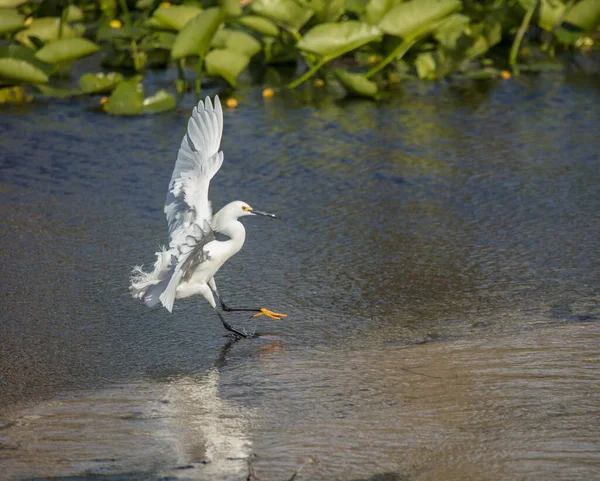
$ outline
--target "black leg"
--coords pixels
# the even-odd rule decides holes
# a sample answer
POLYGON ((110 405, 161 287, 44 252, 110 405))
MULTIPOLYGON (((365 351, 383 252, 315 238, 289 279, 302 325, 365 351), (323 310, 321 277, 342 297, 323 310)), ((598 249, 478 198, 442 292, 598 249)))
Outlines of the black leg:
POLYGON ((215 311, 219 317, 224 327, 229 331, 240 337, 245 338, 251 337, 235 329, 229 324, 227 323, 221 313, 215 309, 215 311))
POLYGON ((230 312, 238 311, 251 312, 261 312, 261 308, 232 308, 226 305, 222 298, 220 296, 217 291, 213 291, 213 293, 218 300, 220 304, 223 311, 230 312))
POLYGON ((233 308, 226 306, 221 300, 221 305, 223 310, 229 312, 236 312, 234 311, 241 312, 239 311, 248 312, 261 312, 261 308, 233 308))
POLYGON ((284 314, 277 313, 265 308, 250 308, 246 307, 234 308, 227 306, 216 290, 213 290, 213 293, 218 300, 220 304, 223 311, 230 312, 253 312, 258 313, 250 317, 256 317, 264 315, 273 319, 279 320, 283 317, 288 317, 284 314))

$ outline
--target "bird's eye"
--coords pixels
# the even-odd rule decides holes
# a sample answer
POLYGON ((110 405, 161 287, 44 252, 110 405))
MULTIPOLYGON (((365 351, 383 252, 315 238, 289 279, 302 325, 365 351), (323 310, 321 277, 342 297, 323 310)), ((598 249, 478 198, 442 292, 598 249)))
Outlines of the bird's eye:
POLYGON ((249 206, 245 205, 243 207, 242 205, 242 210, 246 211, 250 211, 253 209, 249 206))

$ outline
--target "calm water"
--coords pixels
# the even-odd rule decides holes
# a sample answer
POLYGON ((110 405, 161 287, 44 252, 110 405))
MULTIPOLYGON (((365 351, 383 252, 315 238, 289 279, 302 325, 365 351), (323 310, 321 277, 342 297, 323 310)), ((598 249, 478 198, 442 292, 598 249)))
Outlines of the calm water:
POLYGON ((372 480, 588 480, 600 477, 600 158, 600 84, 555 74, 488 85, 409 85, 401 97, 387 103, 323 101, 314 106, 286 96, 264 102, 258 89, 239 92, 240 107, 225 112, 224 165, 210 187, 215 208, 237 198, 282 216, 285 220, 247 219, 246 247, 221 270, 216 281, 230 305, 256 303, 290 315, 284 321, 228 316, 233 325, 257 330, 263 336, 231 344, 209 305, 200 297, 177 302, 172 316, 163 309, 150 310, 128 296, 128 272, 133 264, 153 262, 153 254, 167 234, 162 208, 174 158, 194 100, 186 97, 176 112, 152 117, 116 119, 83 109, 90 99, 6 108, 0 114, 0 237, 4 253, 0 268, 0 480, 105 478, 110 481, 247 479, 249 470, 262 480, 307 479, 372 480))

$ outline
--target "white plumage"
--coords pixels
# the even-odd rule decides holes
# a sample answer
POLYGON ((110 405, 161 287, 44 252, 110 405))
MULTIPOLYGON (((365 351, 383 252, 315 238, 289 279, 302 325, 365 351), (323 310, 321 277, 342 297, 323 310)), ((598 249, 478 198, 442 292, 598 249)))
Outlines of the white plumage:
POLYGON ((217 309, 215 297, 220 301, 221 308, 226 311, 251 311, 277 319, 285 316, 262 308, 228 308, 219 296, 213 276, 227 260, 241 249, 245 240, 245 229, 237 218, 250 215, 276 216, 252 208, 246 202, 236 201, 228 204, 213 216, 208 194, 210 181, 223 164, 223 152, 219 151, 223 128, 223 111, 217 95, 214 108, 208 96, 194 108, 181 144, 169 186, 164 210, 168 221, 169 246, 156 253, 157 259, 151 272, 145 272, 139 265, 133 269, 130 288, 133 297, 143 299, 150 308, 160 303, 171 313, 176 299, 202 294, 216 311, 226 328, 238 336, 248 336, 230 327, 217 309), (215 240, 215 232, 219 232, 230 238, 224 241, 215 240))

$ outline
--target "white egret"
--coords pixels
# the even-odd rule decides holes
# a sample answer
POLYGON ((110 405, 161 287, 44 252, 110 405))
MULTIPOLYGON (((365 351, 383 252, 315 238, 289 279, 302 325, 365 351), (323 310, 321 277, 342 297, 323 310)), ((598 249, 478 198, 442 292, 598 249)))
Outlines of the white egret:
POLYGON ((223 164, 223 152, 219 151, 223 127, 223 111, 218 97, 216 95, 214 109, 209 97, 194 108, 181 144, 169 186, 164 211, 167 218, 170 244, 156 253, 157 259, 151 272, 144 272, 141 266, 136 266, 132 273, 130 289, 133 297, 143 299, 150 308, 160 303, 171 313, 175 300, 199 294, 203 295, 218 315, 225 328, 237 336, 249 337, 228 324, 217 308, 215 296, 223 311, 246 311, 257 312, 256 316, 264 315, 278 320, 286 316, 263 308, 231 308, 226 305, 218 292, 214 277, 223 264, 241 249, 245 240, 245 228, 238 219, 244 216, 257 215, 276 218, 276 216, 253 208, 243 201, 235 201, 226 205, 213 216, 208 196, 209 182, 223 164), (216 240, 215 233, 225 234, 228 240, 216 240))

